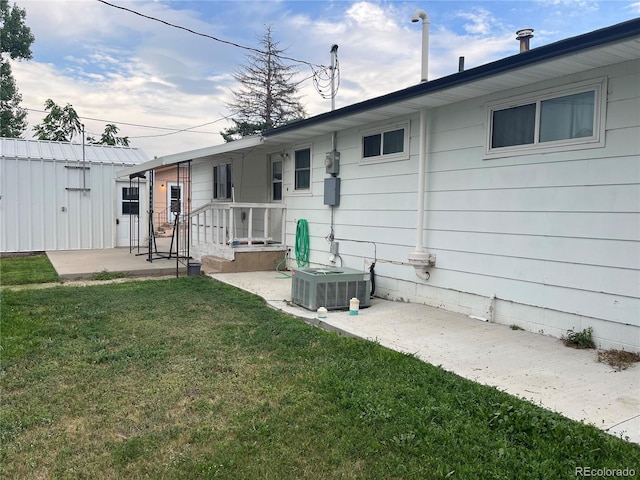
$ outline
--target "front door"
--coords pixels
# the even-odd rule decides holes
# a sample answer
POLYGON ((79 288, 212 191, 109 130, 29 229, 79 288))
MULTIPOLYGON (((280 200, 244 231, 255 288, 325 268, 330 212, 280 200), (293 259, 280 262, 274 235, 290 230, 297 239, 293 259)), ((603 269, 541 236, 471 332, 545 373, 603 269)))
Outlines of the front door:
POLYGON ((172 224, 175 220, 176 215, 184 213, 184 208, 183 185, 182 183, 171 182, 167 182, 167 204, 169 208, 168 211, 168 219, 172 224))
POLYGON ((145 184, 142 183, 116 182, 117 195, 116 230, 116 247, 123 247, 133 245, 139 245, 141 240, 145 241, 147 227, 144 206, 144 200, 145 184))

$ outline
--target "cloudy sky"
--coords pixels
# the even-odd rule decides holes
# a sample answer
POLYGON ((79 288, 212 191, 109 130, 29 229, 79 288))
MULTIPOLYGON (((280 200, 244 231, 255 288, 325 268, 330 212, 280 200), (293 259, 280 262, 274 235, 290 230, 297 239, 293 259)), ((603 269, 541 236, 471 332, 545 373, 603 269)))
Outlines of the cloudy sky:
POLYGON ((232 74, 247 63, 248 48, 257 48, 267 25, 272 26, 272 36, 289 58, 296 59, 302 100, 310 116, 330 110, 331 102, 319 94, 312 79, 314 71, 330 64, 330 46, 338 44, 340 82, 335 104, 338 108, 420 83, 421 23, 410 23, 411 15, 420 7, 428 12, 430 19, 430 44, 429 79, 457 72, 459 56, 464 56, 467 69, 519 52, 514 32, 527 26, 535 29, 532 48, 611 25, 640 16, 640 1, 620 0, 430 1, 210 1, 143 1, 105 0, 109 3, 206 35, 198 35, 95 0, 14 0, 27 14, 26 22, 35 36, 32 61, 13 62, 12 67, 23 100, 22 106, 29 109, 28 138, 34 125, 42 120, 44 104, 48 97, 61 106, 71 103, 85 124, 87 135, 100 136, 106 123, 116 123, 122 136, 130 136, 131 146, 142 148, 149 158, 223 143, 219 131, 229 126, 227 104, 236 85, 232 74))

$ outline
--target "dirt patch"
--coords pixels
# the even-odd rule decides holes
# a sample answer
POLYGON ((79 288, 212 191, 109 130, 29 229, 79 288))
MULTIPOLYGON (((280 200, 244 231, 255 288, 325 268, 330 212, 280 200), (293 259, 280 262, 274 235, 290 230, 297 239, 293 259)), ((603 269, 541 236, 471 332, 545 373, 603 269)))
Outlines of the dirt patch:
POLYGON ((626 369, 635 363, 640 362, 640 354, 632 352, 629 352, 622 350, 611 349, 609 350, 598 351, 598 362, 605 363, 611 366, 618 371, 626 369))

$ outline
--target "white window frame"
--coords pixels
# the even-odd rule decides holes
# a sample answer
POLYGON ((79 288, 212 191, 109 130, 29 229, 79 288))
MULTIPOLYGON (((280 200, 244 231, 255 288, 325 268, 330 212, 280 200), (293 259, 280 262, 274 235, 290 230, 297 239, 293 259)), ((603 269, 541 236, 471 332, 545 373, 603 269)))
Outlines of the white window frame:
POLYGON ((284 176, 285 156, 282 154, 270 154, 269 171, 269 198, 272 203, 282 203, 284 198, 284 176), (274 179, 273 171, 273 167, 275 162, 280 162, 281 166, 281 174, 282 178, 278 181, 279 180, 274 179), (281 187, 281 199, 274 199, 274 184, 280 183, 281 187))
POLYGON ((409 159, 410 154, 409 150, 410 140, 410 121, 405 121, 386 125, 361 131, 360 142, 360 165, 366 165, 378 163, 398 161, 409 159), (381 153, 384 147, 384 133, 394 131, 404 129, 403 146, 403 151, 389 154, 381 154, 376 156, 364 157, 364 138, 379 134, 381 135, 381 153))
MULTIPOLYGON (((226 179, 225 188, 228 186, 229 187, 225 197, 220 196, 219 188, 216 196, 216 179, 215 170, 224 167, 225 169, 225 176, 227 172, 232 175, 232 162, 223 162, 225 163, 220 163, 213 166, 212 171, 213 178, 212 181, 212 198, 217 201, 227 201, 232 200, 233 195, 232 191, 233 187, 232 179, 230 178, 226 179)), ((220 185, 219 178, 217 184, 220 185)))
POLYGON ((311 145, 301 145, 293 148, 292 153, 292 158, 293 182, 293 190, 294 194, 310 194, 312 190, 313 180, 313 150, 311 145), (304 189, 296 188, 296 164, 295 160, 297 151, 307 150, 308 149, 310 153, 309 172, 309 187, 304 189))
POLYGON ((607 78, 600 78, 552 88, 530 94, 514 97, 504 101, 487 104, 486 109, 486 146, 485 155, 487 159, 518 155, 524 155, 549 152, 564 151, 605 147, 605 124, 607 84, 607 78), (589 92, 595 91, 594 104, 594 112, 593 135, 588 137, 583 137, 543 142, 539 142, 541 102, 560 97, 589 92), (493 112, 521 106, 534 103, 536 107, 534 134, 534 143, 493 148, 491 146, 493 134, 493 112))

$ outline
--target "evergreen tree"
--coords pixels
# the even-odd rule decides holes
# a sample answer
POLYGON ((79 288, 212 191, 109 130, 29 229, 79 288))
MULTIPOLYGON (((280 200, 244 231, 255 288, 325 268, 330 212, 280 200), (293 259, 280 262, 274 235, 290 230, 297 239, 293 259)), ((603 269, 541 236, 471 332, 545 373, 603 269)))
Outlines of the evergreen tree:
POLYGON ((261 52, 247 55, 248 64, 234 74, 234 78, 241 84, 240 89, 233 93, 235 99, 226 106, 235 113, 232 119, 235 125, 220 133, 227 142, 246 136, 258 133, 304 118, 307 114, 297 95, 299 85, 292 80, 297 72, 294 67, 284 64, 281 57, 285 50, 278 48, 278 43, 273 40, 271 27, 267 25, 265 33, 259 40, 261 47, 261 52))
POLYGON ((10 7, 7 0, 0 0, 0 124, 0 137, 19 137, 26 128, 26 119, 27 111, 19 106, 22 98, 16 86, 8 59, 16 60, 29 59, 33 56, 30 47, 34 40, 34 38, 29 27, 25 24, 26 12, 15 5, 10 7))

